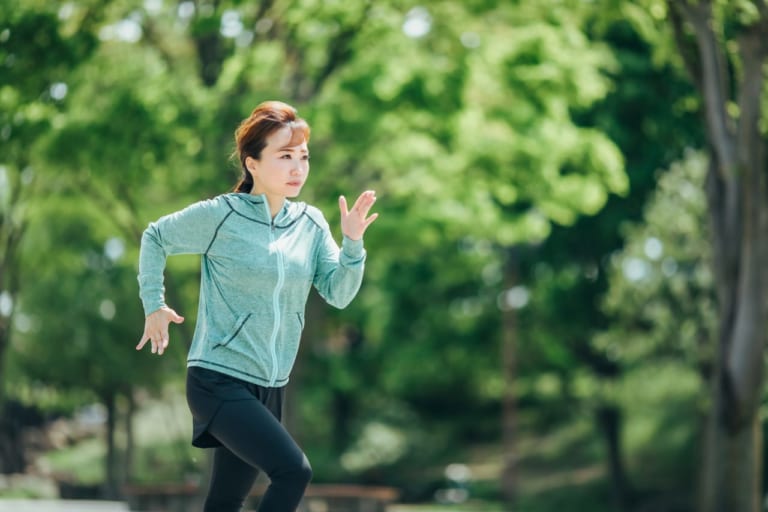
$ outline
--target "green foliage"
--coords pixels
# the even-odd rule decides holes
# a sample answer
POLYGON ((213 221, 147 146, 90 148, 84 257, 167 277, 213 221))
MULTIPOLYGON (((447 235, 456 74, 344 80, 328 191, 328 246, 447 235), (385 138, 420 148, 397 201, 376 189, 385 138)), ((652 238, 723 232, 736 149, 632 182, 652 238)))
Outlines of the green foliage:
MULTIPOLYGON (((365 284, 354 305, 342 312, 322 309, 294 376, 297 428, 320 478, 406 483, 423 469, 451 460, 453 445, 498 438, 500 399, 505 388, 499 362, 505 249, 523 245, 519 281, 530 293, 529 305, 520 312, 520 406, 535 413, 532 429, 551 427, 587 412, 605 397, 630 400, 595 377, 615 372, 618 363, 642 370, 644 357, 663 349, 694 358, 694 333, 669 346, 670 323, 649 342, 630 332, 631 315, 621 305, 644 309, 643 322, 668 322, 672 317, 647 290, 617 289, 622 256, 608 257, 626 237, 657 237, 681 269, 702 245, 688 222, 682 234, 620 233, 616 227, 625 219, 638 219, 645 194, 655 185, 654 169, 666 166, 685 145, 697 145, 701 130, 690 118, 697 105, 662 53, 664 2, 652 2, 647 11, 628 1, 600 16, 585 2, 438 2, 419 8, 403 2, 229 1, 175 4, 116 0, 109 2, 76 1, 56 9, 42 2, 6 5, 0 32, 0 103, 0 183, 22 183, 25 167, 40 191, 22 202, 29 225, 20 248, 22 281, 11 360, 21 394, 40 384, 62 387, 85 402, 101 395, 181 385, 184 352, 195 316, 198 258, 171 259, 166 278, 170 304, 187 317, 187 325, 171 327, 171 352, 160 360, 132 350, 143 329, 135 276, 139 235, 147 222, 196 200, 229 190, 240 171, 229 161, 234 127, 260 101, 276 97, 295 104, 312 125, 312 173, 302 199, 322 207, 338 236, 337 196, 376 188, 381 216, 365 237, 369 257, 365 284), (607 331, 592 344, 594 332, 604 328, 610 315, 627 331, 607 331), (612 287, 603 312, 595 306, 608 278, 612 287), (626 338, 619 352, 608 348, 626 338)), ((696 285, 667 283, 669 297, 691 300, 676 315, 703 314, 709 306, 705 275, 696 285)), ((592 464, 598 437, 584 433, 586 454, 558 444, 545 463, 562 456, 592 464)), ((138 457, 137 466, 164 467, 178 446, 138 457)), ((632 450, 640 454, 648 438, 633 433, 632 450)), ((193 471, 196 465, 180 456, 179 471, 193 471)), ((0 186, 0 199, 8 204, 11 195, 0 186)), ((628 251, 643 251, 639 240, 628 251)))
POLYGON ((596 340, 598 348, 626 366, 646 363, 648 357, 670 357, 683 360, 695 367, 708 367, 714 356, 712 350, 716 327, 716 310, 706 213, 706 199, 702 188, 708 164, 702 154, 690 154, 685 160, 672 166, 659 180, 657 191, 647 205, 643 223, 628 227, 625 231, 627 243, 623 251, 612 258, 611 285, 605 297, 605 309, 615 320, 610 330, 596 340))
POLYGON ((140 305, 123 291, 135 287, 134 264, 127 259, 124 240, 110 235, 109 225, 100 220, 100 214, 79 198, 55 197, 38 207, 32 216, 31 225, 21 249, 25 254, 21 269, 24 286, 20 310, 25 321, 17 321, 17 334, 14 338, 15 358, 30 378, 57 383, 59 387, 85 389, 99 397, 107 396, 116 391, 127 391, 137 384, 153 387, 160 376, 156 371, 149 371, 154 365, 141 360, 143 355, 129 349, 138 337, 135 333, 135 318, 141 318, 140 305))

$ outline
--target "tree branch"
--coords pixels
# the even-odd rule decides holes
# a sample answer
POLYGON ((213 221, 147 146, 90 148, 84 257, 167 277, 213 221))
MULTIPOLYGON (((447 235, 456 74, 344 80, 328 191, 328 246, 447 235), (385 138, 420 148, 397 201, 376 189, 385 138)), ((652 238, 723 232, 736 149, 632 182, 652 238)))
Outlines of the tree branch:
POLYGON ((701 68, 700 80, 704 99, 707 127, 718 163, 719 172, 727 178, 737 172, 737 156, 734 141, 734 122, 727 112, 726 105, 730 98, 727 72, 726 59, 712 27, 712 6, 710 0, 703 0, 693 5, 685 0, 670 0, 670 8, 679 12, 684 20, 691 24, 697 39, 701 68))
POLYGON ((682 58, 683 63, 690 78, 701 95, 703 96, 704 92, 704 86, 702 82, 703 73, 698 58, 698 51, 697 47, 686 35, 684 28, 684 21, 679 11, 675 7, 671 2, 669 6, 670 19, 673 30, 673 34, 677 48, 682 58))

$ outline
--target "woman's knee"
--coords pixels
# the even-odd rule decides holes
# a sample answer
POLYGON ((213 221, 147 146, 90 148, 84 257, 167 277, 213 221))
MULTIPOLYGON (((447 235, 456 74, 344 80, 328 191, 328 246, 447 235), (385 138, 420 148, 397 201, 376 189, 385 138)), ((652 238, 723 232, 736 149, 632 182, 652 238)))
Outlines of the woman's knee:
POLYGON ((311 466, 306 456, 302 456, 300 460, 297 460, 290 464, 287 464, 281 467, 276 471, 269 475, 272 481, 281 480, 285 482, 289 482, 294 485, 306 487, 312 479, 313 471, 311 466))
POLYGON ((301 480, 303 480, 307 484, 310 482, 313 476, 313 471, 311 465, 306 456, 304 456, 302 462, 300 466, 299 472, 301 476, 301 480))

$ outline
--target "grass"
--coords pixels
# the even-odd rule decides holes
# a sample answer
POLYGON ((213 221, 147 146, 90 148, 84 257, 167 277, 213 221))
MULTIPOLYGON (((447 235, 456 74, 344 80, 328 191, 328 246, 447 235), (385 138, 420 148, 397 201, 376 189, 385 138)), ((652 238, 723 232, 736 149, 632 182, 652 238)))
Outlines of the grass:
POLYGON ((104 478, 104 468, 105 446, 101 439, 92 438, 82 441, 75 445, 46 453, 38 463, 46 473, 64 476, 79 483, 88 485, 102 482, 104 478))

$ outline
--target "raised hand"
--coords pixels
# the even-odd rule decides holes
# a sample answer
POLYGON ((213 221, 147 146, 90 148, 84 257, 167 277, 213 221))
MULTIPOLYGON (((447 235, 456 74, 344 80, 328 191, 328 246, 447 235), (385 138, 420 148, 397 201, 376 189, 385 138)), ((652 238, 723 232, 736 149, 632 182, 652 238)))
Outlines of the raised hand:
POLYGON ((347 202, 343 195, 339 197, 339 205, 341 213, 341 228, 344 235, 353 240, 357 240, 361 239, 368 226, 378 217, 378 212, 368 216, 368 212, 376 200, 375 191, 370 190, 362 193, 355 202, 350 211, 347 208, 347 202))
POLYGON ((136 347, 136 350, 141 350, 147 341, 151 341, 151 352, 162 355, 169 343, 169 325, 171 322, 179 324, 183 322, 184 318, 179 315, 173 310, 167 307, 163 307, 146 316, 143 336, 136 347))

